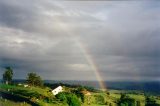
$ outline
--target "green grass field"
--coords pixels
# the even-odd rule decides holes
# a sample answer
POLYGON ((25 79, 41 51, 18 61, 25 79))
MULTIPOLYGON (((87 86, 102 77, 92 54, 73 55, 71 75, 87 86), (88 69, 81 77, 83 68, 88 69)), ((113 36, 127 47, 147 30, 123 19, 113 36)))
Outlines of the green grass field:
POLYGON ((15 102, 8 100, 4 99, 0 99, 0 106, 31 106, 31 105, 24 102, 15 102))
MULTIPOLYGON (((2 92, 6 92, 14 95, 18 95, 18 96, 26 98, 33 102, 37 103, 40 106, 68 106, 67 104, 56 99, 54 95, 50 92, 51 90, 50 88, 46 87, 42 88, 36 87, 26 87, 26 88, 22 86, 10 85, 0 84, 0 91, 2 92), (52 102, 48 101, 45 99, 43 98, 52 98, 52 102)), ((121 93, 126 93, 128 97, 133 98, 137 101, 140 101, 141 105, 139 106, 145 106, 145 97, 143 93, 138 93, 136 94, 128 91, 116 90, 108 90, 108 93, 103 91, 96 93, 98 92, 91 92, 91 95, 85 95, 84 104, 83 102, 81 106, 108 106, 112 105, 113 106, 117 106, 116 102, 120 99, 121 93)), ((30 106, 32 105, 22 102, 15 102, 8 100, 2 99, 1 97, 0 102, 0 106, 30 106)), ((153 96, 155 98, 156 102, 160 104, 160 99, 156 99, 159 97, 153 96)), ((68 87, 67 89, 67 92, 70 91, 68 87)), ((72 90, 74 89, 72 88, 71 88, 72 90)))

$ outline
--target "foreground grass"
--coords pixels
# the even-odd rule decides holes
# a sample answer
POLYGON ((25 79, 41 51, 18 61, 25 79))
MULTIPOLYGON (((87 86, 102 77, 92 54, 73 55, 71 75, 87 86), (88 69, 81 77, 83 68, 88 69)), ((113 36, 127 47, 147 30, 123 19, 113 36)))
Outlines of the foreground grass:
POLYGON ((0 106, 30 106, 32 105, 22 102, 15 102, 3 99, 0 99, 0 106))
MULTIPOLYGON (((18 95, 18 96, 26 98, 35 103, 39 105, 40 106, 64 106, 66 105, 62 103, 57 101, 56 99, 54 102, 55 103, 48 103, 48 101, 44 101, 45 99, 43 98, 54 98, 53 94, 49 91, 52 89, 45 87, 46 88, 34 87, 26 87, 26 88, 22 86, 11 85, 1 84, 0 85, 0 91, 7 92, 14 95, 18 95)), ((9 105, 9 104, 6 106, 14 106, 14 105, 11 105, 12 103, 9 105)), ((7 105, 3 105, 5 106, 7 105)), ((15 105, 15 106, 16 106, 18 105, 15 105)))
POLYGON ((50 89, 46 87, 46 88, 32 87, 25 87, 27 88, 20 86, 12 85, 0 84, 0 90, 13 91, 19 91, 17 90, 24 91, 28 91, 28 93, 33 92, 37 92, 37 93, 42 95, 45 96, 52 96, 50 95, 52 94, 47 91, 52 90, 50 89))

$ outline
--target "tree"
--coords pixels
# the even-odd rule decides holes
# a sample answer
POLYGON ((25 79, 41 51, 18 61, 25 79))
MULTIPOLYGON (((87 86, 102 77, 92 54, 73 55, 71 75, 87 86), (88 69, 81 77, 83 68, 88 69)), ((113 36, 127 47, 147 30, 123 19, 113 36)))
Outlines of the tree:
POLYGON ((13 71, 11 67, 6 67, 5 70, 6 70, 3 75, 3 79, 6 84, 11 83, 13 75, 13 71))
POLYGON ((135 99, 129 97, 125 94, 121 94, 120 101, 119 99, 118 106, 136 106, 135 101, 135 99))
POLYGON ((43 82, 40 76, 37 76, 35 82, 36 84, 35 85, 39 86, 43 86, 43 82))
POLYGON ((27 83, 32 86, 43 86, 43 82, 40 76, 39 76, 35 73, 28 73, 27 79, 27 83))

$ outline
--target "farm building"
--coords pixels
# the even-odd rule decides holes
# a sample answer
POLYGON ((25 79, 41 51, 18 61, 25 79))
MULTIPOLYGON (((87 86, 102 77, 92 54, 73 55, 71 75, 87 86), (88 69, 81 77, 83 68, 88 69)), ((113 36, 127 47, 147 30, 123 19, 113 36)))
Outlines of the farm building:
POLYGON ((63 90, 62 86, 59 86, 57 87, 53 90, 52 91, 53 95, 57 95, 58 93, 63 91, 63 90))

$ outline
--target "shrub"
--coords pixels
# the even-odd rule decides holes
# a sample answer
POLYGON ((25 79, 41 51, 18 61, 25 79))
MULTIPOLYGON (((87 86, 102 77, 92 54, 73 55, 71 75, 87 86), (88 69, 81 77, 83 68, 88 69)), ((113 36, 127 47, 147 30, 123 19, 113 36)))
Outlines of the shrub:
POLYGON ((71 106, 80 106, 81 104, 79 100, 75 94, 70 94, 69 96, 68 94, 67 101, 68 105, 71 106))
POLYGON ((97 104, 105 104, 105 98, 101 95, 95 95, 94 98, 95 96, 95 100, 97 104))
POLYGON ((81 104, 77 96, 74 94, 72 93, 62 92, 58 94, 57 93, 56 98, 57 98, 64 102, 65 102, 70 106, 80 106, 81 104))
POLYGON ((79 98, 80 98, 83 103, 84 103, 84 94, 81 92, 86 89, 82 88, 78 88, 77 90, 73 90, 72 93, 73 93, 79 98))
POLYGON ((56 98, 60 99, 60 101, 64 101, 67 102, 67 93, 63 92, 60 92, 60 93, 56 95, 56 98))
POLYGON ((145 106, 160 106, 159 104, 157 104, 155 99, 150 97, 146 97, 146 102, 145 106))
POLYGON ((125 94, 121 94, 121 97, 118 103, 119 106, 135 106, 135 99, 127 97, 125 94))

